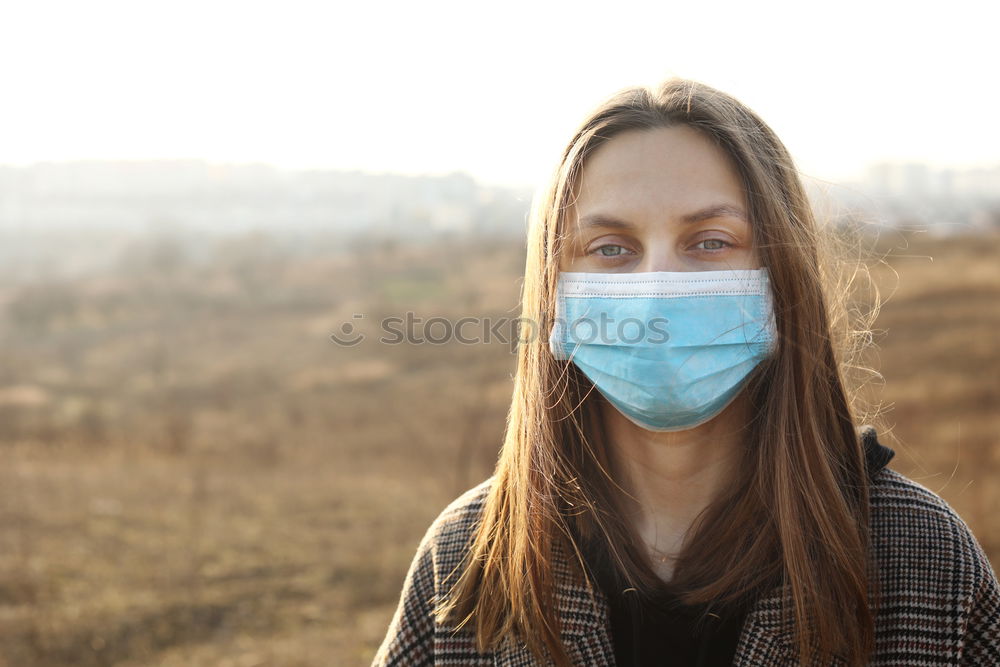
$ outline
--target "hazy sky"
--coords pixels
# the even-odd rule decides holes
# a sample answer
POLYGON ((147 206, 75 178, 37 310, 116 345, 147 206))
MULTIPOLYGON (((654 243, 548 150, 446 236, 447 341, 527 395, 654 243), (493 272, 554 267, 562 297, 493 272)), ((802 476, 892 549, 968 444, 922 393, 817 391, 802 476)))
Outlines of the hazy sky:
POLYGON ((913 159, 947 167, 1000 163, 1000 88, 997 84, 996 17, 986 15, 985 3, 949 2, 930 11, 910 2, 712 2, 698 8, 675 2, 397 2, 272 2, 35 0, 4 3, 0 18, 0 164, 84 158, 203 158, 220 161, 262 161, 290 167, 327 167, 426 173, 466 170, 485 182, 533 185, 546 176, 579 119, 606 95, 631 84, 651 84, 673 74, 695 78, 734 94, 755 109, 776 130, 806 174, 830 180, 850 176, 878 159, 913 159))

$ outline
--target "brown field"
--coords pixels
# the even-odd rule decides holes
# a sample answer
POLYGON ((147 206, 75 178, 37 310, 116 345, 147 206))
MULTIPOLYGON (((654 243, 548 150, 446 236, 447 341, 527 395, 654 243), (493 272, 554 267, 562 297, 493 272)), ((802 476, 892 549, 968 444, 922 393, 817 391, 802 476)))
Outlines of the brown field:
MULTIPOLYGON (((523 249, 518 243, 478 245, 444 242, 420 249, 384 244, 355 254, 297 257, 261 251, 196 267, 176 262, 126 263, 88 280, 0 288, 0 649, 0 665, 252 666, 367 665, 386 630, 407 567, 426 526, 453 497, 489 475, 502 437, 514 359, 507 344, 386 345, 377 343, 379 319, 391 315, 515 317, 523 249), (355 347, 336 347, 327 336, 352 320, 370 337, 355 347)), ((866 387, 869 402, 882 405, 883 441, 898 452, 891 466, 941 494, 967 520, 996 567, 1000 554, 1000 438, 1000 236, 935 240, 896 234, 877 245, 890 256, 871 270, 884 301, 870 358, 885 378, 866 387)))

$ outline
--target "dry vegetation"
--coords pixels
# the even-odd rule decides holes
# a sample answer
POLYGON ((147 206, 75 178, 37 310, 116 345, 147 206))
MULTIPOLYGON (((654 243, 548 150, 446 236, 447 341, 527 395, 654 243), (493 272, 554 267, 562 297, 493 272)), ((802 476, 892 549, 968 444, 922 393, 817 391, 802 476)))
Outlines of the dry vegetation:
MULTIPOLYGON (((195 268, 161 252, 85 281, 0 288, 0 452, 0 665, 367 665, 385 631, 407 566, 428 523, 455 495, 489 475, 502 435, 514 363, 508 344, 386 345, 377 343, 379 319, 393 315, 514 317, 523 250, 518 244, 473 245, 445 242, 424 249, 381 245, 347 256, 288 257, 262 248, 195 268), (347 321, 357 322, 370 338, 353 348, 335 346, 327 337, 347 321)), ((880 420, 893 429, 883 440, 898 451, 892 466, 943 495, 966 519, 992 558, 1000 564, 1000 526, 989 510, 1000 502, 1000 264, 1000 238, 936 240, 896 237, 880 243, 893 254, 872 272, 887 299, 877 322, 878 363, 885 386, 869 385, 869 398, 892 408, 880 420)))

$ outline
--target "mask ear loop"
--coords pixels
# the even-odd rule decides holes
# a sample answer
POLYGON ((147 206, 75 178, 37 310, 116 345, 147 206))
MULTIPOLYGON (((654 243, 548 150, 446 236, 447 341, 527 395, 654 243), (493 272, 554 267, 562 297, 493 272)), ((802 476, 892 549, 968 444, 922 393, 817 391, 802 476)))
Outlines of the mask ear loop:
POLYGON ((563 280, 561 276, 557 283, 554 319, 549 338, 550 346, 550 350, 555 358, 559 360, 569 360, 565 353, 563 347, 565 336, 565 307, 563 291, 563 280), (555 346, 559 346, 558 355, 555 346))
POLYGON ((767 352, 769 356, 775 354, 778 350, 778 332, 776 318, 776 313, 774 307, 774 300, 773 289, 769 277, 768 277, 766 289, 762 299, 767 319, 767 335, 769 343, 767 352))

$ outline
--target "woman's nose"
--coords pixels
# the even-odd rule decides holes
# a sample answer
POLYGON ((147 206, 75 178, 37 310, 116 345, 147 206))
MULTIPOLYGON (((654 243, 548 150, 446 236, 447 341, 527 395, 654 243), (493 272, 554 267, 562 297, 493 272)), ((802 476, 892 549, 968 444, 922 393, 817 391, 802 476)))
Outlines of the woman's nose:
POLYGON ((689 270, 685 266, 673 245, 665 242, 647 243, 644 248, 643 256, 636 267, 636 272, 643 272, 666 271, 675 272, 689 270))

